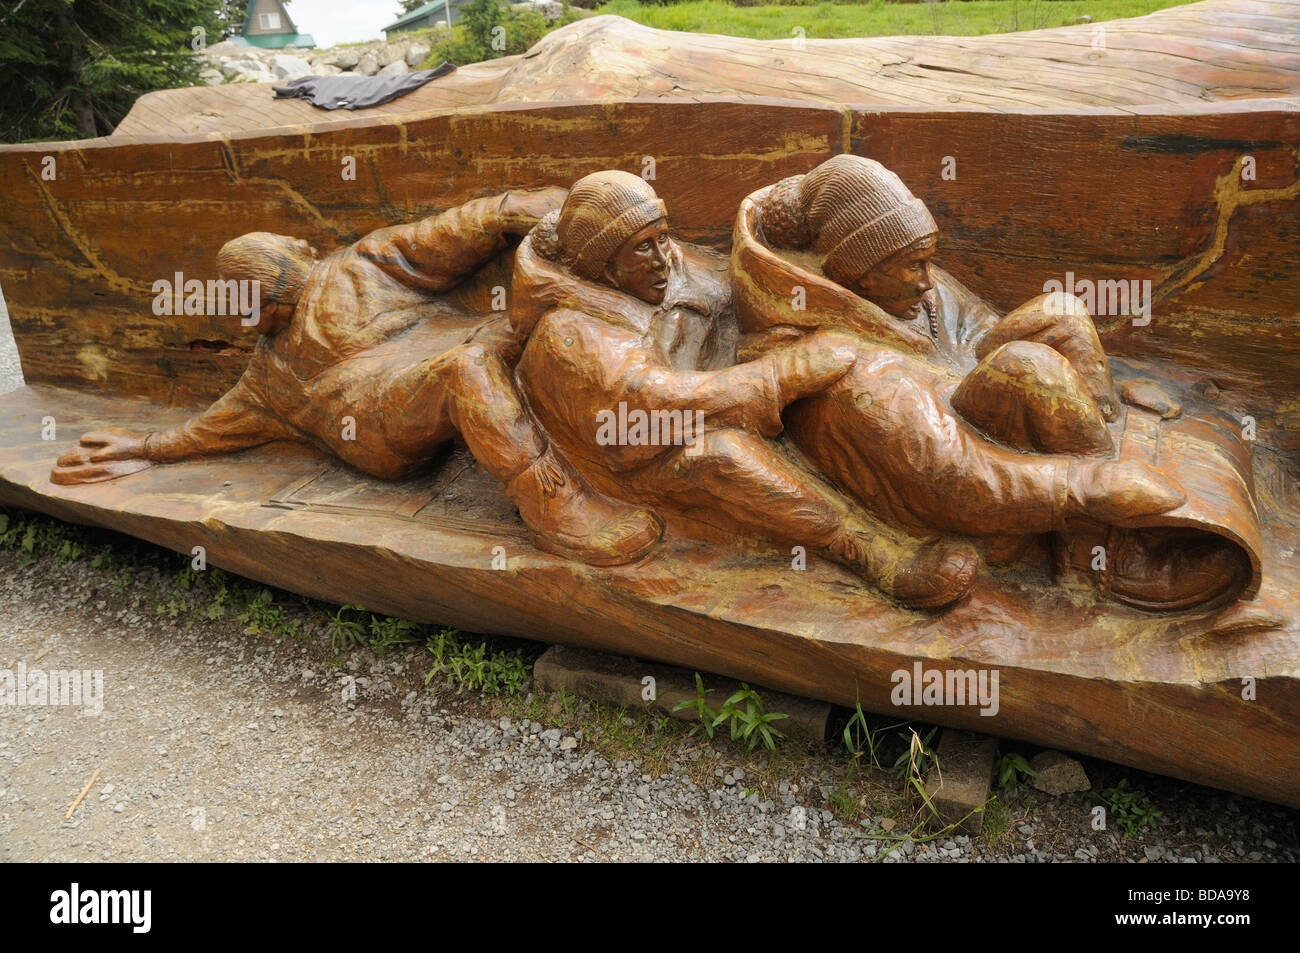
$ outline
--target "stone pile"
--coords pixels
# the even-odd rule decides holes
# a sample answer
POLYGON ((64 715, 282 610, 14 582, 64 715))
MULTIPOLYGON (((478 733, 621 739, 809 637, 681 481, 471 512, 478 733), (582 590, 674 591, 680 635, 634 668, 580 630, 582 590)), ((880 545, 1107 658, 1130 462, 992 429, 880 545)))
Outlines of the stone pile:
POLYGON ((279 83, 309 75, 335 75, 347 72, 365 76, 402 74, 421 67, 432 51, 429 39, 422 36, 388 42, 380 40, 365 44, 342 46, 324 50, 289 48, 274 50, 224 41, 209 47, 200 53, 207 64, 201 74, 209 86, 224 83, 279 83))
MULTIPOLYGON (((375 40, 367 43, 338 46, 327 49, 307 49, 288 47, 278 50, 240 44, 227 40, 211 45, 197 54, 205 60, 201 76, 208 85, 227 83, 281 83, 307 75, 335 75, 343 73, 366 76, 403 74, 423 67, 433 44, 447 34, 445 30, 413 34, 396 34, 393 40, 375 40)), ((551 21, 562 15, 562 4, 556 0, 539 0, 513 5, 515 10, 533 9, 551 21)))

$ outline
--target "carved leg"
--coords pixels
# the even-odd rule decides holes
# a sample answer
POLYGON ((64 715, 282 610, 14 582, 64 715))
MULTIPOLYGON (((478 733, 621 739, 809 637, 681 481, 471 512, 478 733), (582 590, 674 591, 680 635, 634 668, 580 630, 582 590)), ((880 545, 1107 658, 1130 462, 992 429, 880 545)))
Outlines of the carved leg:
POLYGON ((1032 342, 1047 346, 1066 358, 1081 378, 1083 393, 1087 394, 1105 420, 1114 422, 1119 416, 1119 405, 1108 361, 1090 314, 1080 298, 1057 292, 1038 296, 1005 316, 979 342, 976 353, 982 360, 1007 343, 1015 341, 1032 342))
POLYGON ((979 566, 978 554, 966 543, 916 539, 856 511, 846 499, 759 436, 735 429, 707 432, 699 441, 696 455, 674 450, 648 467, 629 476, 629 485, 639 494, 723 531, 744 533, 788 545, 802 545, 854 570, 887 594, 914 608, 938 608, 962 598, 970 590, 979 566))
POLYGON ((480 344, 465 344, 422 363, 395 377, 385 390, 383 423, 386 439, 395 452, 411 460, 424 459, 455 433, 459 433, 479 464, 500 481, 506 484, 540 457, 548 444, 520 400, 506 366, 492 350, 480 344))
POLYGON ((1089 515, 1107 522, 1173 509, 1184 497, 1163 475, 1144 465, 1018 452, 991 442, 951 411, 940 395, 942 380, 923 363, 888 349, 866 349, 847 375, 821 395, 799 402, 787 411, 787 428, 813 463, 877 515, 917 532, 950 532, 983 537, 1046 532, 1063 527, 1066 516, 1089 515))
POLYGON ((1100 410, 1088 392, 1083 378, 1063 355, 1044 344, 1016 340, 997 349, 968 374, 951 397, 952 408, 991 437, 1019 449, 1079 455, 1111 453, 1115 446, 1100 410))
POLYGON ((384 425, 392 450, 409 459, 424 458, 454 433, 459 433, 478 462, 504 485, 541 549, 597 565, 616 565, 642 558, 659 540, 663 526, 651 511, 612 499, 595 491, 546 438, 523 405, 504 363, 493 350, 480 344, 467 343, 398 376, 387 389, 384 425))

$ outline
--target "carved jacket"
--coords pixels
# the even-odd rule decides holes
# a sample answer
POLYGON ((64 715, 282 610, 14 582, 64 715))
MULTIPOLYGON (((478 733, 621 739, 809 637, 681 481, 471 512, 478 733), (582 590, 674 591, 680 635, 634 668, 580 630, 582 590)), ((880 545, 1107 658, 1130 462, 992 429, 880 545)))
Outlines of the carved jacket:
POLYGON ((656 307, 613 288, 584 280, 535 251, 530 235, 517 249, 509 315, 524 350, 516 377, 536 417, 567 454, 613 473, 639 468, 680 447, 606 442, 600 438, 598 415, 605 411, 623 415, 703 411, 707 428, 738 427, 771 434, 781 430, 776 384, 766 364, 733 365, 735 334, 723 261, 702 250, 674 243, 665 302, 656 307))
POLYGON ((999 315, 977 296, 944 270, 931 266, 935 284, 910 320, 900 319, 823 275, 814 255, 804 252, 771 250, 761 236, 760 207, 767 188, 744 199, 738 213, 733 235, 731 276, 737 318, 743 335, 740 345, 740 359, 750 359, 813 330, 835 328, 850 331, 869 340, 921 358, 935 368, 952 374, 954 381, 976 365, 978 343, 999 322, 999 315))
MULTIPOLYGON (((236 385, 199 416, 159 437, 164 456, 173 459, 249 446, 249 416, 270 415, 311 436, 337 438, 340 414, 358 414, 365 402, 375 403, 382 371, 430 359, 468 340, 483 340, 511 364, 519 355, 512 335, 499 333, 502 320, 483 320, 489 301, 450 301, 467 293, 458 284, 508 246, 511 229, 519 230, 519 212, 509 205, 518 192, 474 200, 418 222, 382 228, 319 261, 312 268, 290 324, 278 333, 261 337, 246 370, 236 385)), ((560 207, 567 192, 557 187, 536 195, 539 207, 560 207)))

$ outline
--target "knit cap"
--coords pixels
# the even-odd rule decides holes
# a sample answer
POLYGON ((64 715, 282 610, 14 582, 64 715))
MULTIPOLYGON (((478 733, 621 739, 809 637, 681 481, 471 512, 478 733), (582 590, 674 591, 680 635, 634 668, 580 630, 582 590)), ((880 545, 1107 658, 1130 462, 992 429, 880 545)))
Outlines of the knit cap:
POLYGON ((645 227, 666 216, 666 208, 651 186, 638 176, 626 172, 609 170, 590 174, 573 185, 555 223, 555 236, 565 263, 578 275, 588 280, 600 280, 606 265, 628 239, 645 227))
POLYGON ((939 232, 937 225, 923 202, 913 196, 897 175, 874 160, 843 153, 829 159, 805 175, 780 181, 769 193, 760 212, 764 236, 777 247, 801 248, 810 245, 822 256, 822 269, 830 279, 847 286, 884 260, 919 239, 939 232))

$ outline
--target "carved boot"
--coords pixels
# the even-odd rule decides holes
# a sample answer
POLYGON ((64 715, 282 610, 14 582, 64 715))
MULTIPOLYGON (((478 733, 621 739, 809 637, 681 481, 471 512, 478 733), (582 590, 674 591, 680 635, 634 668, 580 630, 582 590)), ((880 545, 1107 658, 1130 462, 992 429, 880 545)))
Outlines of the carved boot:
POLYGON ((597 492, 553 447, 549 447, 531 465, 507 483, 505 492, 515 504, 539 549, 597 566, 613 566, 633 562, 645 556, 659 540, 663 527, 657 516, 650 510, 614 500, 597 492))
POLYGON ((948 606, 965 597, 971 590, 980 566, 979 553, 971 544, 940 539, 912 540, 878 526, 855 525, 858 521, 848 521, 827 548, 828 555, 836 561, 848 565, 886 594, 909 608, 931 610, 948 606))

